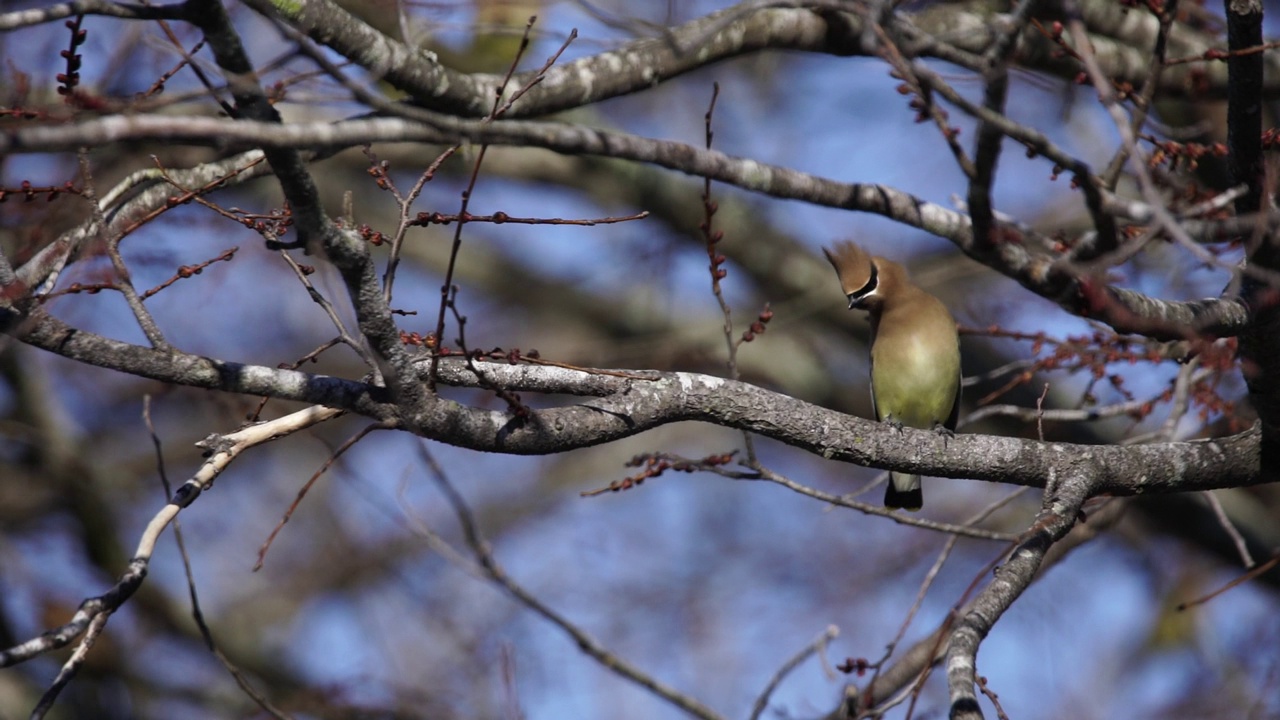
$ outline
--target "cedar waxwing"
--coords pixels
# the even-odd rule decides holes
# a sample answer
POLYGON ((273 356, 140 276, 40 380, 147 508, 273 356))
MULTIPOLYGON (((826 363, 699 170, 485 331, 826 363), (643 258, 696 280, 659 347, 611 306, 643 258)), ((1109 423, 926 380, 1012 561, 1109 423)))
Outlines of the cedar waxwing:
MULTIPOLYGON (((957 324, 945 305, 937 298, 913 285, 901 265, 880 257, 872 257, 856 244, 846 241, 823 253, 834 267, 851 308, 868 309, 871 323, 871 386, 873 407, 879 421, 921 429, 954 430, 958 419, 961 373, 957 324)), ((918 510, 923 506, 919 475, 891 471, 884 502, 887 507, 918 510)))

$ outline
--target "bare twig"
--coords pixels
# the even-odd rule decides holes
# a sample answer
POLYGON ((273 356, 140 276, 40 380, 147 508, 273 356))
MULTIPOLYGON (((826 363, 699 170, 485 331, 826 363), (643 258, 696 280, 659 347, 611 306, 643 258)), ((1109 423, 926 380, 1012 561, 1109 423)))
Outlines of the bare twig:
POLYGON ((493 554, 490 545, 485 539, 469 506, 450 481, 442 468, 424 444, 419 444, 419 452, 432 478, 451 506, 461 526, 466 543, 486 577, 522 605, 559 628, 574 640, 579 649, 619 676, 644 688, 684 711, 703 720, 720 720, 722 716, 693 698, 661 682, 627 662, 603 646, 598 640, 545 604, 508 576, 493 554))
POLYGON ((1255 563, 1248 548, 1247 542, 1225 511, 1220 500, 1214 492, 1205 492, 1200 495, 1206 500, 1219 524, 1231 540, 1239 555, 1243 566, 1247 570, 1253 568, 1255 563))
MULTIPOLYGON (((950 534, 978 539, 1006 542, 1016 539, 1016 534, 1004 533, 961 525, 932 521, 905 515, 880 506, 855 501, 827 493, 802 485, 763 467, 757 467, 760 478, 782 486, 800 494, 838 506, 853 509, 866 514, 880 516, 901 524, 950 534)), ((712 473, 717 470, 709 469, 712 473)))
POLYGON ((321 476, 349 450, 365 437, 374 431, 388 428, 383 424, 372 424, 366 426, 342 443, 325 461, 298 491, 295 498, 259 549, 257 561, 253 567, 254 572, 259 571, 264 565, 266 556, 274 540, 292 516, 308 493, 321 476))
POLYGON ((94 616, 89 623, 79 644, 61 668, 51 685, 41 697, 31 714, 31 720, 40 720, 44 718, 63 689, 68 685, 84 662, 91 648, 104 629, 113 610, 104 610, 94 616))
MULTIPOLYGON (((893 655, 923 603, 929 589, 956 546, 961 535, 956 534, 949 537, 932 565, 921 582, 914 601, 900 624, 897 632, 887 646, 881 659, 872 664, 875 670, 870 683, 874 685, 882 670, 893 655)), ((1019 488, 987 506, 968 519, 963 525, 968 526, 976 525, 1010 503, 1025 492, 1026 488, 1019 488)), ((880 709, 884 710, 906 699, 906 691, 896 697, 887 701, 880 709)), ((919 687, 926 669, 922 667, 920 676, 914 686, 919 687)), ((1003 550, 997 559, 1005 554, 1003 550)), ((965 593, 966 598, 972 588, 965 593)))
POLYGON ((811 643, 785 662, 772 676, 753 705, 749 720, 758 720, 768 706, 769 698, 786 676, 812 655, 822 653, 830 641, 839 635, 839 629, 833 625, 825 630, 811 643))
POLYGON ((998 696, 990 687, 986 677, 979 675, 977 677, 977 685, 979 689, 983 694, 993 705, 996 711, 998 720, 1010 720, 1008 716, 999 702, 998 696))
MULTIPOLYGON (((133 285, 131 273, 119 252, 120 236, 109 235, 101 239, 115 271, 114 285, 124 297, 145 336, 156 350, 169 350, 170 346, 133 285)), ((97 201, 87 149, 82 149, 78 155, 83 184, 82 195, 89 203, 94 216, 94 224, 105 232, 107 225, 102 207, 97 201)))
MULTIPOLYGON (((175 518, 173 522, 175 539, 184 568, 193 619, 207 647, 228 672, 241 690, 266 713, 277 720, 288 720, 292 717, 278 708, 264 695, 255 688, 250 680, 230 658, 216 645, 201 608, 193 571, 180 522, 175 518)), ((170 496, 171 488, 164 462, 161 441, 153 423, 151 415, 151 396, 144 396, 143 417, 155 451, 157 471, 166 497, 170 496)))
POLYGON ((1268 572, 1280 564, 1280 553, 1276 553, 1268 560, 1251 568, 1246 572, 1211 593, 1180 604, 1175 607, 1179 611, 1183 611, 1206 603, 1237 586, 1256 578, 1268 572))
MULTIPOLYGON (((1177 0, 1167 0, 1157 13, 1160 23, 1156 41, 1148 68, 1147 77, 1139 94, 1131 124, 1131 130, 1135 135, 1140 133, 1146 121, 1151 102, 1159 83, 1162 72, 1169 64, 1165 62, 1169 35, 1177 14, 1177 0)), ((1107 188, 1115 188, 1129 155, 1129 146, 1122 144, 1103 174, 1103 182, 1107 188)), ((1100 248, 1105 252, 1108 248, 1100 248)))
POLYGON ((98 616, 112 613, 131 597, 145 579, 157 541, 163 532, 182 510, 196 500, 199 496, 234 459, 247 449, 304 429, 342 414, 341 410, 315 406, 275 420, 251 426, 226 435, 213 435, 197 444, 209 450, 211 454, 194 476, 177 488, 166 505, 153 516, 141 535, 132 559, 115 584, 104 594, 83 600, 71 621, 42 635, 0 652, 0 668, 16 664, 65 646, 87 629, 98 616))
MULTIPOLYGON (((437 321, 434 334, 438 342, 442 343, 447 308, 456 302, 456 290, 453 284, 453 279, 469 206, 488 147, 483 143, 478 152, 467 185, 461 196, 461 203, 443 283, 441 289, 437 321)), ((537 17, 530 17, 519 48, 504 77, 496 89, 492 109, 484 121, 491 122, 501 117, 520 96, 544 78, 547 71, 576 37, 576 32, 571 33, 556 53, 546 61, 542 70, 517 91, 503 104, 503 96, 519 62, 529 43, 529 33, 537 17)), ((433 353, 427 381, 428 388, 434 391, 436 384, 436 376, 440 354, 433 353)))
POLYGON ((378 365, 363 339, 354 335, 349 331, 331 302, 313 286, 309 278, 309 272, 303 269, 283 248, 277 252, 294 273, 296 277, 306 290, 309 296, 324 312, 338 332, 337 340, 351 348, 377 377, 378 365))

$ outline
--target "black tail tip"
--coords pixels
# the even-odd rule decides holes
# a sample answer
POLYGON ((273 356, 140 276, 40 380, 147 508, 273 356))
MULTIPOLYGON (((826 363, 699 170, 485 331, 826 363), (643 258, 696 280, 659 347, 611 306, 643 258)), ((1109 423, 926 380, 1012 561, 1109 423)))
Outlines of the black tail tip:
POLYGON ((884 501, 885 506, 892 509, 904 509, 908 511, 919 511, 923 506, 922 490, 918 488, 907 491, 897 491, 891 482, 886 486, 884 501))

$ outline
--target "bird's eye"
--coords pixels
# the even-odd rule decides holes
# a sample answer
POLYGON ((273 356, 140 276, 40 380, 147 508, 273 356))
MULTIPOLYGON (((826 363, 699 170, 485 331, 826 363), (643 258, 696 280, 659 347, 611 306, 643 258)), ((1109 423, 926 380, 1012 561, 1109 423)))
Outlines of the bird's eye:
POLYGON ((868 282, 858 290, 848 294, 850 309, 869 296, 874 294, 878 286, 878 267, 872 262, 870 276, 868 282))

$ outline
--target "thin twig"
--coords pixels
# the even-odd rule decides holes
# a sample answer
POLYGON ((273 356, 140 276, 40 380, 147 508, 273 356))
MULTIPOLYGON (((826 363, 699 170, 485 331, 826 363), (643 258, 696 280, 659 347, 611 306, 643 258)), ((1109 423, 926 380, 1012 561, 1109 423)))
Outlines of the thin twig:
MULTIPOLYGON (((727 258, 718 252, 717 247, 724 237, 723 232, 714 229, 713 221, 719 205, 711 198, 712 179, 704 176, 702 197, 703 219, 700 228, 708 258, 712 292, 723 315, 723 334, 727 350, 726 364, 730 377, 736 381, 740 376, 737 359, 738 343, 735 342, 731 309, 722 293, 721 282, 728 274, 723 266, 727 258)), ((704 144, 706 149, 711 150, 714 137, 712 122, 720 90, 719 82, 714 82, 707 111, 704 115, 704 144)), ((742 432, 748 462, 757 462, 754 443, 750 433, 742 432)))
MULTIPOLYGON (((1113 86, 1103 72, 1091 47, 1087 30, 1077 14, 1067 22, 1077 53, 1084 64, 1102 105, 1107 110, 1118 130, 1123 144, 1128 153, 1128 164, 1137 179, 1140 191, 1153 213, 1153 221, 1173 239, 1205 264, 1231 272, 1233 277, 1238 274, 1275 286, 1280 284, 1280 273, 1270 270, 1264 265, 1251 265, 1242 266, 1226 263, 1194 241, 1181 226, 1166 207, 1153 180, 1145 159, 1137 145, 1137 138, 1128 119, 1119 104, 1113 86)), ((1237 207, 1249 201, 1248 195, 1238 200, 1237 207)), ((1078 12, 1073 3, 1069 3, 1071 11, 1078 12)))
POLYGON ((1049 383, 1045 382, 1041 395, 1037 398, 1036 409, 1036 417, 1038 437, 1042 443, 1045 439, 1043 426, 1044 414, 1043 404, 1050 387, 1049 383))
POLYGON ((1212 490, 1201 494, 1209 505, 1216 519, 1231 540, 1237 551, 1246 570, 1251 568, 1256 564, 1248 548, 1246 540, 1229 517, 1216 494, 1212 490))
POLYGON ((290 519, 310 490, 322 475, 326 472, 349 450, 365 437, 376 430, 389 429, 388 425, 381 423, 374 423, 364 427, 334 450, 322 465, 303 485, 296 494, 295 498, 259 549, 257 561, 251 570, 257 573, 264 565, 266 556, 277 535, 281 532, 284 526, 290 519))
POLYGON ((1190 406, 1190 390, 1194 382, 1201 377, 1206 377, 1208 373, 1198 373, 1197 369, 1200 361, 1197 355, 1180 367, 1175 383, 1171 408, 1168 416, 1160 429, 1159 434, 1165 441, 1171 441, 1176 436, 1178 424, 1185 415, 1190 406))
POLYGON ((775 672, 754 704, 749 720, 758 720, 766 708, 770 697, 786 676, 812 655, 822 653, 830 641, 839 635, 839 630, 835 625, 831 625, 808 645, 789 659, 775 672))
POLYGON ((979 689, 983 694, 992 704, 996 711, 998 720, 1011 720, 999 702, 998 696, 994 691, 990 689, 988 681, 985 676, 977 675, 977 684, 979 689))
MULTIPOLYGON (((1169 35, 1177 15, 1177 0, 1167 0, 1158 12, 1159 26, 1155 46, 1148 67, 1145 80, 1132 116, 1131 130, 1135 135, 1140 133, 1147 119, 1150 106, 1164 69, 1169 64, 1165 62, 1169 35)), ((1129 155, 1128 146, 1122 143, 1103 174, 1103 184, 1109 189, 1114 189, 1129 155)))
MULTIPOLYGON (((870 682, 874 683, 881 670, 893 655, 923 603, 928 591, 953 551, 959 539, 960 535, 951 535, 923 579, 912 604, 899 626, 896 634, 887 645, 884 653, 880 660, 872 664, 876 671, 870 682)), ((1016 490, 990 504, 968 519, 964 524, 969 527, 983 521, 1024 493, 1028 489, 1024 487, 1016 490)), ((905 695, 898 700, 905 699, 905 695)))
MULTIPOLYGON (((446 312, 451 302, 451 295, 456 300, 453 279, 459 252, 461 248, 462 236, 469 205, 489 146, 485 144, 479 148, 466 188, 461 194, 461 203, 443 283, 441 289, 437 321, 434 334, 438 343, 443 343, 443 336, 446 312)), ((544 78, 547 71, 576 37, 576 31, 572 32, 555 54, 547 60, 542 69, 520 89, 503 105, 502 98, 521 58, 529 43, 529 33, 536 19, 533 15, 526 26, 520 46, 503 79, 497 86, 492 108, 484 122, 491 122, 501 117, 524 92, 544 78)), ((436 385, 436 376, 440 354, 436 351, 432 356, 427 381, 428 388, 434 392, 436 385)))
MULTIPOLYGON (((156 350, 168 351, 171 347, 148 310, 133 285, 131 273, 119 252, 119 242, 123 235, 102 237, 109 258, 115 271, 114 283, 117 290, 121 292, 145 336, 156 350)), ((82 196, 89 201, 95 224, 102 232, 106 232, 108 226, 101 206, 97 200, 87 148, 77 153, 83 180, 82 196)))
POLYGON ((1177 611, 1184 611, 1193 607, 1204 604, 1235 587, 1265 574, 1280 564, 1280 553, 1276 553, 1267 561, 1255 566, 1247 572, 1227 583, 1220 588, 1208 594, 1176 606, 1177 611))
POLYGON ((505 591, 519 603, 558 627, 574 640, 579 649, 619 676, 644 688, 686 712, 703 720, 721 720, 722 716, 693 698, 670 687, 643 672, 607 649, 599 641, 546 605, 509 577, 492 552, 489 544, 482 534, 469 506, 424 443, 419 443, 419 451, 431 477, 452 508, 461 526, 466 543, 486 577, 505 591))
MULTIPOLYGON (((173 522, 174 536, 184 568, 193 619, 207 647, 228 672, 241 690, 263 711, 277 720, 291 720, 292 717, 278 708, 252 685, 248 677, 216 645, 201 608, 192 567, 179 520, 175 518, 173 522)), ((143 419, 155 449, 157 471, 166 497, 170 496, 171 488, 164 462, 161 441, 153 423, 151 413, 151 395, 144 395, 143 419)))
MULTIPOLYGON (((880 506, 863 503, 827 493, 797 483, 762 466, 751 468, 759 473, 759 479, 775 483, 798 493, 833 505, 853 509, 863 513, 887 518, 899 524, 978 539, 1007 542, 1017 539, 1017 534, 997 532, 959 525, 932 521, 905 515, 880 506)), ((711 472, 718 472, 714 469, 707 469, 711 472)))
POLYGON ((373 354, 362 337, 358 337, 349 331, 331 302, 321 293, 314 286, 309 279, 308 274, 285 250, 281 249, 277 252, 293 272, 308 294, 312 301, 319 305, 338 332, 338 340, 352 349, 372 372, 378 373, 378 365, 374 360, 373 354))
POLYGON ((41 697, 30 716, 31 720, 41 720, 49 711, 63 689, 68 685, 84 662, 91 648, 104 629, 109 618, 113 611, 107 610, 94 616, 87 628, 81 641, 68 659, 63 665, 51 685, 41 697))
POLYGON ((253 425, 226 435, 212 435, 196 445, 209 450, 210 455, 193 476, 176 489, 165 506, 152 517, 140 537, 132 558, 113 586, 102 594, 83 601, 69 622, 24 642, 0 652, 0 668, 11 666, 67 645, 87 629, 100 615, 112 613, 131 597, 144 582, 157 543, 165 528, 169 526, 181 511, 195 501, 234 460, 245 450, 304 429, 342 414, 341 410, 319 406, 313 406, 275 420, 253 425))

